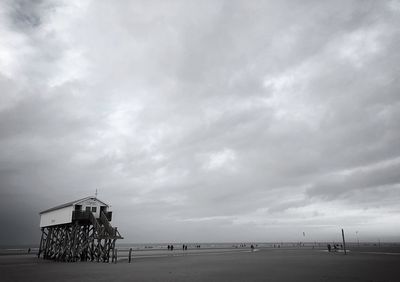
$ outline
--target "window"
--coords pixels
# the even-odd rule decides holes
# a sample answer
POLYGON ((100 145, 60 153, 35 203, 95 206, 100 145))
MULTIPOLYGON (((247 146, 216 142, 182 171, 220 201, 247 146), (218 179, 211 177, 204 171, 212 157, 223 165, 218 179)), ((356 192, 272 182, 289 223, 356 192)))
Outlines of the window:
POLYGON ((96 212, 97 211, 97 207, 92 207, 92 212, 96 212))
POLYGON ((86 207, 86 212, 90 212, 91 208, 90 207, 86 207))

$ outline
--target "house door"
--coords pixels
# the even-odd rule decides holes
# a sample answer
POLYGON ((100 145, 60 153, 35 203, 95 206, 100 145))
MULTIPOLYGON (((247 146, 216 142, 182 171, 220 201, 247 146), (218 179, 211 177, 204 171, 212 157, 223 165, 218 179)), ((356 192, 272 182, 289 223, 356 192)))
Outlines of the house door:
POLYGON ((106 216, 107 207, 105 206, 101 206, 100 209, 100 213, 104 213, 106 216))

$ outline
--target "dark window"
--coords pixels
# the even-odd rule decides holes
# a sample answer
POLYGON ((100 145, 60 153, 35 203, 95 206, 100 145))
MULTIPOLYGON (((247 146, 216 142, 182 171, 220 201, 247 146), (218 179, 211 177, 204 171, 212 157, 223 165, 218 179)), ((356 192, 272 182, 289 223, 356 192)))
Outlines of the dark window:
POLYGON ((82 205, 76 205, 75 208, 76 211, 81 211, 82 209, 82 205))
POLYGON ((97 210, 97 208, 96 207, 92 207, 92 212, 96 212, 97 210))
POLYGON ((90 212, 91 208, 90 207, 86 207, 86 211, 89 212, 90 212))

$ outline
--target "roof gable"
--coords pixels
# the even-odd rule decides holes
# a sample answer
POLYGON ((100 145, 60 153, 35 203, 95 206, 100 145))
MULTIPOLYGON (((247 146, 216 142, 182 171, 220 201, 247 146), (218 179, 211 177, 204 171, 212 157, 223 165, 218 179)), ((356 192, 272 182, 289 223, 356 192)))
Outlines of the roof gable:
POLYGON ((72 204, 74 205, 84 202, 88 200, 93 200, 98 202, 108 207, 109 205, 100 200, 95 197, 90 196, 85 198, 84 198, 73 202, 72 204))

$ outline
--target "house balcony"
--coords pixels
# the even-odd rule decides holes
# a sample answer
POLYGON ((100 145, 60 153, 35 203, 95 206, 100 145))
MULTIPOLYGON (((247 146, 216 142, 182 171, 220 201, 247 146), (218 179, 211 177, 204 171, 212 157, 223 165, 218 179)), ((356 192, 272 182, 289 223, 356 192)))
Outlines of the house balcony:
MULTIPOLYGON (((91 219, 90 215, 93 213, 90 211, 82 211, 74 210, 72 216, 72 221, 90 221, 91 219)), ((112 219, 112 212, 106 212, 104 213, 108 221, 111 221, 112 219)))

